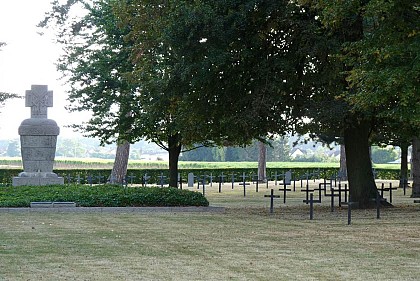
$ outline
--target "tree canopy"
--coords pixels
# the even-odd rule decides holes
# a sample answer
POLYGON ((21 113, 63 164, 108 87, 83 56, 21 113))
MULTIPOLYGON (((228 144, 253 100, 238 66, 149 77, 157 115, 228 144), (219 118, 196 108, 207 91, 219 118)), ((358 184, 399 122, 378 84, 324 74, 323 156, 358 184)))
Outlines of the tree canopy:
POLYGON ((103 144, 115 142, 119 139, 132 141, 138 139, 138 136, 134 136, 130 133, 132 121, 132 109, 138 107, 134 98, 136 91, 136 86, 124 76, 134 68, 130 60, 130 43, 125 41, 124 37, 129 31, 119 27, 112 7, 113 0, 104 0, 102 1, 72 1, 62 5, 55 2, 52 10, 40 25, 41 27, 52 26, 57 27, 57 42, 63 45, 64 52, 57 64, 57 69, 62 73, 66 83, 70 86, 67 109, 72 112, 77 111, 88 111, 92 113, 92 117, 82 124, 74 124, 73 127, 83 132, 87 136, 99 138, 103 144), (71 17, 72 7, 77 4, 82 5, 83 11, 81 16, 71 17))
MULTIPOLYGON (((237 124, 234 120, 242 122, 249 128, 271 133, 281 133, 291 130, 313 134, 324 139, 334 140, 338 137, 343 137, 346 148, 352 197, 364 207, 376 193, 369 153, 369 147, 374 135, 385 131, 395 124, 405 124, 414 131, 418 130, 417 113, 419 109, 418 96, 412 95, 418 91, 418 37, 416 29, 418 25, 418 7, 406 0, 396 9, 389 7, 378 12, 375 7, 385 1, 297 1, 206 1, 197 1, 164 1, 168 5, 173 5, 173 10, 159 31, 168 41, 182 66, 179 81, 189 84, 194 105, 199 106, 201 100, 213 106, 211 113, 222 114, 229 107, 233 112, 230 124, 237 124), (381 39, 385 34, 389 39, 390 49, 395 52, 387 51, 387 62, 379 61, 374 57, 375 49, 384 50, 381 39), (398 25, 402 14, 407 23, 398 25), (403 46, 408 46, 407 51, 401 51, 403 46), (408 70, 408 76, 399 77, 408 70), (400 77, 398 83, 391 82, 400 77)), ((398 1, 390 1, 396 6, 398 1)))
MULTIPOLYGON (((87 1, 75 0, 68 3, 82 3, 91 13, 63 30, 72 38, 84 39, 77 45, 68 45, 68 55, 60 64, 63 70, 74 74, 70 78, 74 90, 70 96, 71 101, 81 103, 73 108, 78 110, 93 109, 94 116, 84 128, 107 141, 114 135, 125 135, 130 141, 145 137, 168 150, 170 154, 171 185, 175 186, 178 157, 182 147, 190 147, 198 143, 209 145, 237 145, 249 143, 253 139, 265 139, 271 136, 297 132, 310 134, 326 141, 343 140, 346 147, 351 197, 363 207, 376 195, 368 146, 374 141, 391 139, 389 132, 408 138, 419 131, 420 98, 418 94, 419 72, 419 5, 409 0, 365 0, 337 1, 301 0, 297 1, 277 0, 258 1, 252 0, 162 0, 158 1, 138 0, 97 0, 87 1), (92 95, 91 91, 98 91, 99 95, 92 95)), ((61 11, 55 3, 56 11, 61 11)))

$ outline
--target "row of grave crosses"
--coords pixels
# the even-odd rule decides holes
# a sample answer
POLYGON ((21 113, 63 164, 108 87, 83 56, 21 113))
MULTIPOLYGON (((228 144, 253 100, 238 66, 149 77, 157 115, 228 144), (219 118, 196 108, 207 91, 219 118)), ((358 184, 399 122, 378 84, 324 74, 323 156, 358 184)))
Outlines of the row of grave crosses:
MULTIPOLYGON (((77 177, 73 177, 70 175, 64 175, 64 177, 65 181, 69 184, 73 183, 80 184, 88 184, 92 186, 94 184, 102 184, 112 182, 116 182, 116 178, 110 177, 106 178, 105 176, 101 175, 100 174, 95 176, 93 175, 88 175, 85 177, 81 177, 78 173, 77 177)), ((128 185, 128 183, 133 184, 133 181, 136 177, 133 175, 126 175, 119 184, 124 185, 128 185)))
MULTIPOLYGON (((188 187, 192 187, 196 182, 199 189, 201 184, 201 186, 208 184, 212 187, 214 179, 218 179, 219 185, 224 185, 229 179, 233 189, 236 183, 238 183, 238 176, 234 173, 226 175, 222 172, 219 176, 209 175, 202 175, 196 176, 192 173, 188 174, 187 182, 183 180, 180 174, 178 174, 178 183, 181 188, 183 183, 188 183, 188 187)), ((105 176, 99 175, 95 176, 89 175, 83 178, 79 175, 76 177, 71 177, 71 174, 64 177, 68 183, 79 183, 99 184, 109 182, 115 182, 115 180, 108 178, 105 181, 105 176)), ((275 183, 275 185, 281 184, 282 185, 291 185, 292 181, 292 173, 290 170, 283 173, 274 173, 271 178, 275 183)), ((255 184, 258 191, 259 183, 264 182, 268 186, 270 178, 260 180, 257 175, 251 175, 250 178, 251 182, 255 184)), ((309 179, 312 179, 314 175, 320 175, 317 173, 307 173, 299 178, 302 188, 304 179, 308 183, 309 179)), ((244 172, 239 178, 239 185, 249 185, 248 181, 248 177, 244 172)), ((136 177, 133 174, 125 176, 123 180, 124 183, 129 183, 133 184, 136 177)), ((163 187, 166 183, 167 177, 161 173, 158 177, 158 184, 163 187)), ((141 177, 141 184, 145 185, 151 177, 146 174, 141 177)), ((295 192, 296 186, 296 180, 293 181, 295 192)))
MULTIPOLYGON (((287 197, 287 192, 292 191, 291 185, 295 193, 297 184, 300 182, 300 191, 305 193, 305 198, 302 203, 311 204, 321 203, 322 197, 331 197, 332 207, 333 211, 335 198, 337 198, 339 208, 348 202, 348 198, 349 190, 346 184, 341 184, 341 180, 340 176, 334 176, 318 184, 318 189, 309 188, 309 181, 320 173, 307 173, 297 179, 292 179, 292 173, 290 170, 282 174, 275 173, 272 178, 276 185, 280 186, 279 190, 282 194, 284 204, 286 203, 287 197)), ((246 196, 247 187, 251 184, 248 179, 254 184, 257 192, 259 191, 260 182, 257 175, 248 176, 244 173, 240 176, 239 181, 237 176, 233 174, 226 175, 222 173, 218 176, 206 175, 195 176, 193 173, 189 173, 187 181, 189 187, 193 187, 197 182, 197 189, 201 189, 205 196, 206 184, 212 187, 215 178, 218 183, 219 194, 222 192, 222 187, 226 183, 230 184, 233 190, 236 183, 243 187, 243 195, 246 196), (230 182, 226 181, 230 178, 230 182)), ((109 182, 115 182, 115 180, 101 175, 95 176, 89 175, 83 179, 80 175, 74 178, 69 175, 64 176, 67 183, 88 184, 101 184, 109 182)), ((398 188, 392 186, 391 182, 387 188, 383 182, 381 186, 382 187, 378 188, 381 198, 383 198, 385 192, 389 192, 389 200, 392 204, 392 192, 398 188)), ((136 176, 132 174, 124 177, 120 184, 126 186, 129 184, 133 185, 136 176)), ((161 173, 158 177, 158 183, 161 187, 165 187, 167 177, 161 173)), ((141 185, 146 187, 151 177, 145 173, 141 178, 141 185)), ((178 184, 182 190, 182 184, 185 183, 180 174, 178 174, 178 184)), ((273 190, 271 195, 265 195, 265 197, 270 197, 272 202, 274 198, 280 198, 280 195, 275 195, 273 190)), ((265 180, 267 190, 269 186, 269 180, 265 180)), ((405 193, 405 185, 404 187, 404 195, 405 193)))

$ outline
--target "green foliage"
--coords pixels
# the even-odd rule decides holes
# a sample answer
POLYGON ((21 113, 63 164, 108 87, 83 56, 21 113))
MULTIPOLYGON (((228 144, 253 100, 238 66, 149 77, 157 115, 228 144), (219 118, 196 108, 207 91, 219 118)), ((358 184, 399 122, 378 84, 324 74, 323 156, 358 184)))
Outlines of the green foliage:
MULTIPOLYGON (((191 146, 197 143, 225 145, 247 144, 253 139, 266 138, 267 134, 283 134, 287 131, 309 132, 324 140, 335 141, 346 132, 348 155, 355 155, 353 145, 357 140, 362 147, 363 160, 353 161, 348 157, 349 181, 357 179, 369 180, 370 162, 367 151, 369 137, 385 136, 387 131, 393 130, 404 135, 418 132, 420 111, 418 90, 419 54, 418 4, 408 0, 327 1, 311 0, 289 1, 272 0, 266 1, 242 0, 155 1, 141 0, 119 1, 90 1, 72 0, 62 7, 67 8, 74 3, 85 3, 88 16, 64 29, 69 38, 85 39, 86 44, 75 45, 68 40, 68 56, 60 65, 66 71, 81 70, 81 75, 72 76, 73 89, 86 91, 72 101, 75 106, 81 105, 81 109, 92 109, 96 115, 84 129, 107 140, 118 135, 125 135, 131 142, 142 135, 170 151, 171 184, 174 184, 177 160, 181 146, 191 146), (361 175, 355 167, 363 162, 364 168, 361 175), (91 89, 100 91, 91 99, 91 89), (122 86, 129 91, 120 91, 122 86)), ((210 155, 238 161, 236 150, 226 150, 224 154, 215 151, 210 155)), ((55 11, 68 12, 55 2, 55 11)), ((60 24, 63 18, 62 12, 58 17, 60 24)), ((362 185, 354 182, 355 189, 362 185)))
POLYGON ((35 186, 5 187, 0 189, 0 207, 29 207, 31 202, 76 202, 77 206, 84 207, 151 207, 196 206, 208 206, 210 202, 200 193, 190 191, 171 188, 129 188, 112 185, 97 185, 93 186, 81 185, 71 185, 61 186, 35 186))
MULTIPOLYGON (((258 161, 258 141, 254 141, 249 145, 242 147, 238 146, 234 147, 231 146, 227 147, 202 147, 186 152, 184 152, 180 158, 181 161, 192 161, 223 162, 228 161, 226 162, 258 161)), ((278 138, 270 141, 270 145, 267 145, 267 161, 274 162, 285 162, 290 160, 290 148, 285 138, 278 138)))
POLYGON ((383 164, 394 161, 398 158, 398 155, 396 151, 392 148, 382 148, 374 146, 373 148, 372 146, 371 153, 372 161, 375 163, 379 164, 383 164))
MULTIPOLYGON (((322 32, 327 36, 331 46, 336 42, 336 48, 329 50, 331 58, 336 58, 343 65, 340 72, 342 89, 334 94, 336 98, 345 102, 348 111, 355 113, 358 121, 365 119, 371 124, 372 136, 387 144, 396 139, 406 142, 417 133, 420 126, 420 98, 418 94, 420 67, 420 62, 417 55, 420 51, 419 6, 416 1, 408 0, 329 1, 309 0, 299 1, 309 5, 318 16, 323 26, 322 32)), ((351 121, 348 125, 355 124, 351 121)))
POLYGON ((74 124, 73 127, 83 132, 88 136, 100 138, 102 144, 114 142, 119 139, 135 140, 139 136, 131 131, 132 126, 131 111, 138 106, 134 99, 136 84, 131 83, 125 74, 133 69, 133 65, 130 60, 130 43, 124 39, 129 30, 117 26, 117 20, 113 12, 113 0, 93 1, 85 1, 75 0, 62 5, 57 2, 53 3, 52 10, 38 26, 42 27, 53 26, 58 29, 57 40, 63 47, 65 51, 59 60, 57 67, 70 87, 68 99, 69 104, 66 108, 70 111, 88 111, 92 113, 92 117, 82 124, 74 124), (81 3, 84 11, 79 17, 69 17, 73 7, 81 3), (130 132, 129 137, 126 132, 130 132))
POLYGON ((362 7, 364 19, 364 35, 363 39, 353 43, 345 45, 345 61, 353 67, 347 78, 351 87, 356 92, 348 98, 354 106, 363 110, 380 109, 377 113, 378 117, 400 123, 405 122, 408 126, 420 127, 420 97, 418 93, 420 69, 420 62, 418 55, 420 51, 419 6, 418 2, 410 0, 373 0, 366 1, 366 5, 362 7))

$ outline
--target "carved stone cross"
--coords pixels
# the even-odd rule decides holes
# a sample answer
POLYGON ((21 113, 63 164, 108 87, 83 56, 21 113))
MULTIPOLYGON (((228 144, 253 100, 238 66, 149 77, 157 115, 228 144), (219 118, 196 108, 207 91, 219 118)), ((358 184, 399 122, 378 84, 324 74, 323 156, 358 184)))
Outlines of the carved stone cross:
POLYGON ((26 90, 25 101, 25 107, 31 107, 31 118, 47 118, 47 108, 53 106, 53 91, 48 91, 48 85, 32 85, 30 90, 26 90))

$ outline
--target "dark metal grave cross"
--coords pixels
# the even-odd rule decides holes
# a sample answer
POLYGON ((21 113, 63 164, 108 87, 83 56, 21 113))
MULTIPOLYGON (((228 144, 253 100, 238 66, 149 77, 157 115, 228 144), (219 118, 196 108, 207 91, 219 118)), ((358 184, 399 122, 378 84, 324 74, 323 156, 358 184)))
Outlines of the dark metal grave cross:
POLYGON ((212 174, 211 172, 209 177, 208 175, 210 187, 212 187, 213 182, 213 178, 214 178, 212 174))
POLYGON ((315 192, 314 191, 313 189, 309 189, 309 185, 306 185, 306 189, 301 189, 301 192, 305 192, 306 194, 306 200, 303 200, 303 203, 309 204, 310 203, 309 199, 309 195, 311 192, 315 192))
POLYGON ((98 181, 98 184, 101 184, 102 183, 102 179, 106 178, 105 177, 99 174, 97 177, 98 181))
POLYGON ((199 178, 197 179, 198 183, 198 185, 201 180, 203 191, 203 196, 205 196, 205 189, 206 175, 202 175, 200 180, 199 178))
POLYGON ((321 186, 323 186, 324 196, 328 196, 327 193, 327 185, 329 185, 331 189, 332 185, 332 181, 330 178, 330 182, 327 182, 325 178, 324 177, 324 182, 319 184, 321 186))
POLYGON ((73 178, 72 178, 70 174, 69 173, 66 177, 68 185, 69 184, 71 183, 73 178))
POLYGON ((272 214, 274 210, 274 198, 280 198, 280 195, 274 195, 274 191, 272 188, 271 191, 270 195, 264 195, 264 197, 270 197, 270 213, 272 214))
POLYGON ((225 177, 223 173, 223 171, 220 176, 219 174, 219 184, 218 182, 219 186, 219 192, 220 194, 222 190, 222 186, 224 183, 224 177, 225 177))
POLYGON ((206 175, 202 175, 199 177, 197 177, 197 188, 198 190, 200 186, 200 182, 203 186, 204 189, 204 183, 206 179, 207 176, 206 175))
POLYGON ((381 188, 381 197, 383 198, 384 191, 389 191, 389 198, 391 204, 392 202, 392 190, 397 190, 397 187, 392 187, 392 183, 389 183, 389 187, 388 188, 384 188, 384 183, 382 183, 381 188))
POLYGON ((241 185, 243 185, 243 192, 245 198, 246 195, 246 185, 249 185, 249 183, 246 183, 246 178, 245 171, 242 176, 242 181, 241 185))
POLYGON ((232 189, 234 189, 235 178, 235 174, 233 173, 232 172, 231 179, 232 189))
POLYGON ((130 180, 130 184, 133 185, 133 180, 137 177, 133 175, 133 173, 130 174, 130 175, 125 178, 129 180, 130 180))
POLYGON ((142 178, 142 185, 143 187, 147 186, 148 181, 151 177, 147 175, 147 172, 142 178))
POLYGON ((254 184, 255 182, 256 188, 256 192, 258 192, 259 183, 259 179, 258 175, 251 175, 251 179, 254 184))
POLYGON ((315 183, 316 179, 319 179, 320 174, 320 170, 319 168, 315 171, 314 171, 310 174, 313 178, 313 179, 315 183))
POLYGON ((89 176, 85 179, 87 179, 87 182, 91 187, 93 183, 93 177, 91 175, 87 175, 89 176))
MULTIPOLYGON (((310 185, 309 184, 309 174, 307 173, 305 174, 301 176, 300 175, 301 189, 303 188, 303 180, 306 179, 306 186, 310 185)), ((309 198, 308 196, 307 199, 309 198)))
POLYGON ((223 183, 224 185, 224 180, 226 176, 223 174, 223 171, 220 176, 219 174, 219 179, 222 185, 223 183))
POLYGON ((81 183, 81 179, 82 179, 80 176, 80 174, 78 174, 76 180, 77 184, 80 184, 81 183))
POLYGON ((167 177, 162 174, 164 173, 161 173, 159 177, 160 181, 161 188, 163 188, 164 182, 164 181, 166 178, 167 177))
POLYGON ((275 185, 277 185, 278 179, 281 175, 278 175, 276 171, 274 175, 275 185))
POLYGON ((285 205, 286 202, 286 195, 287 191, 291 191, 291 189, 289 188, 287 188, 287 182, 285 181, 283 181, 283 188, 280 188, 279 191, 283 191, 284 196, 283 197, 283 201, 285 205))
POLYGON ((338 185, 338 193, 339 203, 339 207, 341 207, 342 201, 342 197, 341 193, 344 192, 345 198, 344 202, 347 202, 347 194, 349 190, 348 191, 347 184, 345 184, 344 190, 342 187, 340 182, 338 185))
POLYGON ((178 175, 178 183, 181 190, 183 189, 182 185, 183 183, 183 179, 181 174, 179 172, 178 175))
POLYGON ((408 183, 407 179, 403 178, 405 179, 401 179, 400 182, 400 187, 402 184, 403 190, 403 194, 406 195, 406 188, 409 187, 410 184, 408 183))

